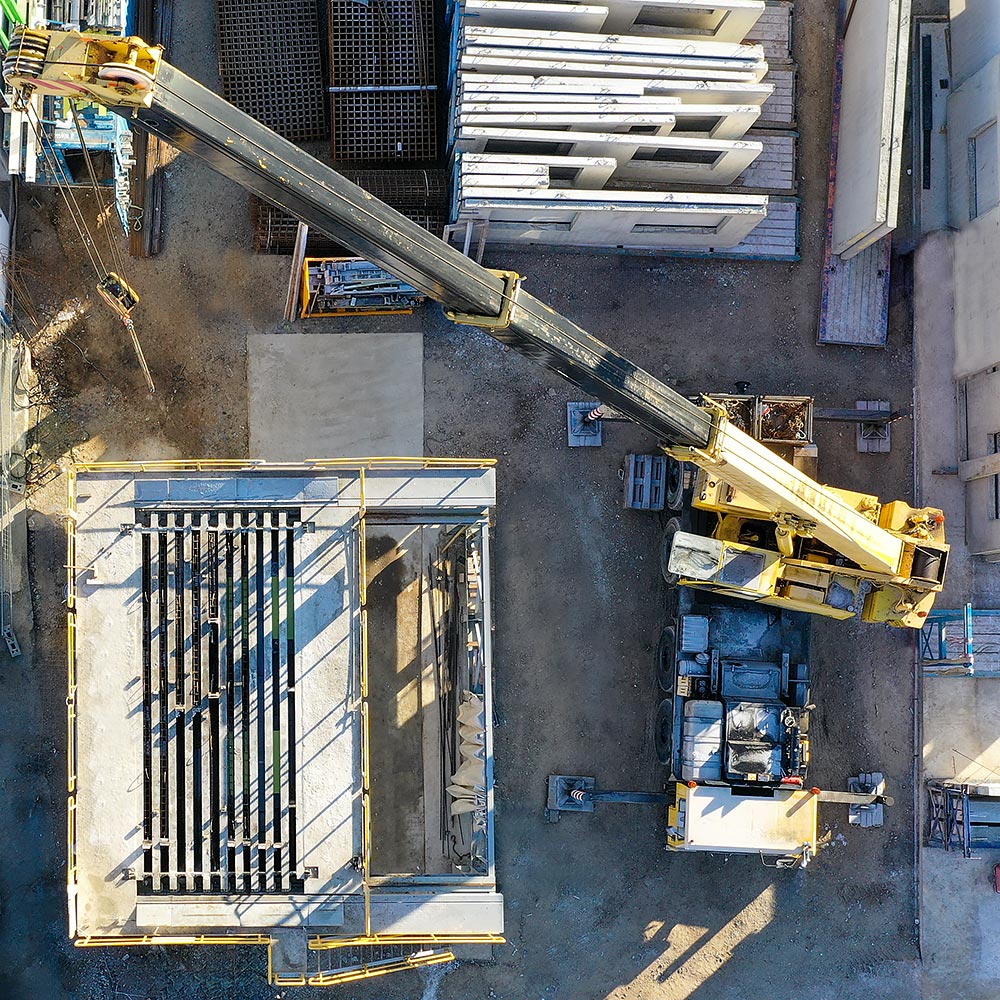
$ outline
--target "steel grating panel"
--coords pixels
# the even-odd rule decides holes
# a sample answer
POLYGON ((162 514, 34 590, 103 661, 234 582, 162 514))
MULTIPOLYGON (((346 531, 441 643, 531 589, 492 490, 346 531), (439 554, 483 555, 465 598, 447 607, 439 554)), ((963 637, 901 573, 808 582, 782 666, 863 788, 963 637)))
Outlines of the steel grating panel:
POLYGON ((368 161, 393 160, 412 161, 432 161, 437 157, 436 112, 436 92, 420 90, 416 91, 387 91, 340 93, 331 95, 332 134, 331 153, 335 160, 368 161))
POLYGON ((367 5, 352 0, 331 0, 329 9, 331 81, 332 87, 373 87, 431 85, 435 84, 434 37, 434 13, 432 0, 372 0, 367 5))
MULTIPOLYGON (((448 177, 446 170, 370 169, 341 171, 344 176, 401 212, 428 231, 440 236, 445 223, 448 177)), ((294 216, 251 195, 249 201, 251 221, 254 228, 254 249, 256 253, 275 254, 289 254, 293 252, 298 223, 294 216)), ((336 256, 344 254, 345 247, 316 230, 310 230, 307 246, 307 256, 336 256)))
POLYGON ((141 893, 256 893, 302 891, 296 811, 296 745, 294 586, 298 510, 173 511, 138 511, 136 529, 141 550, 143 734, 143 852, 139 886, 141 893))
POLYGON ((291 141, 299 142, 326 138, 328 134, 317 10, 314 0, 217 0, 219 63, 224 95, 230 102, 291 141))
POLYGON ((330 101, 331 149, 335 160, 368 161, 432 161, 437 157, 437 105, 433 0, 373 0, 365 4, 349 0, 331 0, 329 7, 331 97, 330 101))

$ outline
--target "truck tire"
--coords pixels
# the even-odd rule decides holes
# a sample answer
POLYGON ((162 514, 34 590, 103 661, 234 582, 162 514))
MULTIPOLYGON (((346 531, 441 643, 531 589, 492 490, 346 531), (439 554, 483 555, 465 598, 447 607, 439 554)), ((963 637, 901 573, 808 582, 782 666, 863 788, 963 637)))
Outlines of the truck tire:
POLYGON ((673 702, 671 698, 665 698, 660 703, 657 709, 654 730, 654 744, 656 755, 660 763, 666 766, 670 766, 672 762, 673 750, 673 702))
POLYGON ((672 517, 666 523, 661 540, 660 553, 660 563, 661 573, 665 582, 670 586, 674 586, 679 582, 679 577, 669 571, 668 566, 674 535, 681 530, 680 518, 672 517))
POLYGON ((668 509, 675 511, 680 511, 683 503, 684 481, 684 464, 671 456, 667 456, 665 504, 668 509))
POLYGON ((676 659, 676 628, 672 625, 668 625, 662 630, 656 652, 655 667, 657 680, 660 688, 667 695, 673 694, 676 659))

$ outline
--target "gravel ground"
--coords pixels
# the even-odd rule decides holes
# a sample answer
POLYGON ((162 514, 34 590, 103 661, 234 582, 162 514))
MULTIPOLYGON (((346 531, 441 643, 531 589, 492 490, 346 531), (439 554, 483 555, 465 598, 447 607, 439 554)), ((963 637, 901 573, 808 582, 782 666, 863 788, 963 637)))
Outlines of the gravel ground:
MULTIPOLYGON (((341 990, 351 998, 664 998, 804 1000, 865 996, 906 1000, 918 995, 913 901, 911 636, 879 627, 817 622, 814 632, 814 772, 818 785, 839 787, 849 775, 878 766, 887 773, 896 802, 882 831, 857 832, 838 807, 823 808, 824 848, 809 871, 774 872, 756 858, 666 854, 663 816, 652 807, 609 807, 547 827, 542 818, 545 776, 553 770, 593 774, 604 787, 656 788, 662 780, 649 735, 657 699, 652 664, 665 596, 657 568, 658 520, 622 509, 618 473, 626 451, 652 449, 656 442, 636 427, 611 425, 603 450, 568 450, 564 445, 564 403, 578 393, 478 332, 453 328, 432 308, 421 315, 425 336, 425 444, 428 455, 494 455, 500 460, 496 539, 498 870, 507 902, 508 945, 496 949, 494 962, 467 962, 341 990)), ((246 455, 246 335, 278 330, 287 260, 251 256, 243 192, 195 163, 177 159, 168 177, 166 253, 154 262, 134 262, 130 276, 144 296, 139 328, 159 392, 150 400, 121 332, 97 305, 78 240, 56 198, 40 193, 21 202, 25 279, 38 314, 53 321, 33 341, 39 374, 39 477, 28 534, 35 628, 25 657, 0 671, 0 814, 6 818, 6 863, 0 871, 0 996, 15 998, 202 1000, 272 997, 260 949, 76 950, 65 935, 63 482, 58 465, 69 457, 114 459, 246 455)), ((834 2, 797 0, 803 260, 798 264, 706 262, 519 251, 487 262, 521 270, 530 290, 654 373, 685 391, 725 390, 744 378, 759 392, 814 393, 820 406, 852 406, 858 398, 888 398, 906 408, 913 390, 905 260, 897 265, 889 347, 882 352, 816 346, 821 231, 826 192, 834 2)), ((894 424, 891 456, 857 456, 851 428, 818 427, 822 478, 892 497, 911 495, 911 425, 894 424)), ((212 84, 214 4, 200 0, 178 11, 172 62, 212 84)), ((351 330, 413 329, 409 320, 352 323, 351 330)), ((317 334, 339 329, 317 320, 317 334)))

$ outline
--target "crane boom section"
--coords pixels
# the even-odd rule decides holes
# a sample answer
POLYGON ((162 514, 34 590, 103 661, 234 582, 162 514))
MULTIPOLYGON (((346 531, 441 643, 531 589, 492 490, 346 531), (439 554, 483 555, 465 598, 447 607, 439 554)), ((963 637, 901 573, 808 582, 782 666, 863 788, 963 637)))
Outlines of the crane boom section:
MULTIPOLYGON (((190 153, 246 188, 416 287, 451 310, 476 316, 498 316, 504 309, 505 283, 492 271, 478 264, 165 62, 160 65, 150 107, 112 109, 129 114, 135 124, 185 152, 190 153)), ((668 442, 696 447, 706 446, 713 430, 711 415, 523 290, 518 289, 508 327, 491 332, 498 339, 614 407, 668 442)))
POLYGON ((879 526, 836 493, 823 487, 745 432, 727 421, 722 419, 710 449, 693 454, 688 449, 667 448, 675 458, 693 461, 710 475, 747 493, 777 520, 801 534, 813 536, 861 567, 874 573, 896 576, 901 573, 905 544, 903 539, 879 526))
POLYGON ((711 406, 696 405, 522 289, 518 275, 484 268, 161 59, 161 49, 136 38, 121 38, 21 27, 2 66, 5 80, 25 97, 36 88, 45 93, 92 96, 145 131, 206 162, 209 166, 441 302, 454 320, 479 325, 495 337, 656 434, 665 448, 702 466, 748 494, 791 532, 812 535, 865 570, 893 576, 899 573, 905 543, 733 426, 711 406))

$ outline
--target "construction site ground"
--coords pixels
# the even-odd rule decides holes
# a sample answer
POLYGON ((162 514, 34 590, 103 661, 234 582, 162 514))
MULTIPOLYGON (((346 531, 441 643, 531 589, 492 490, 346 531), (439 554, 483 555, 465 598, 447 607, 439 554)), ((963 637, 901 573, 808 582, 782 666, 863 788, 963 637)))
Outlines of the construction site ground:
MULTIPOLYGON (((93 270, 57 193, 23 190, 19 220, 20 283, 30 295, 38 419, 28 529, 29 590, 17 606, 24 655, 0 668, 0 828, 5 846, 0 875, 0 996, 14 1000, 239 1000, 321 993, 267 986, 262 948, 75 949, 67 938, 65 888, 65 464, 72 460, 327 456, 337 444, 408 440, 422 411, 424 451, 429 455, 497 457, 499 497, 495 534, 497 852, 508 939, 490 961, 473 960, 342 988, 341 996, 363 999, 428 998, 739 1000, 765 994, 772 1000, 838 1000, 849 995, 909 1000, 919 995, 914 893, 912 634, 882 627, 816 621, 814 633, 813 781, 837 789, 859 771, 882 769, 896 801, 879 831, 850 828, 844 806, 821 807, 822 851, 807 870, 775 871, 756 857, 667 854, 663 811, 653 806, 610 806, 548 826, 543 817, 546 776, 553 771, 593 775, 604 788, 659 789, 664 776, 652 750, 652 726, 658 695, 652 664, 665 602, 658 561, 659 517, 623 510, 619 473, 626 451, 654 451, 657 441, 632 425, 610 424, 603 449, 567 449, 564 405, 580 394, 479 331, 451 326, 433 305, 410 318, 281 322, 289 258, 253 256, 244 191, 190 159, 177 158, 167 170, 165 252, 157 260, 131 263, 128 277, 143 296, 136 320, 158 391, 149 397, 124 333, 97 300, 93 270), (363 365, 347 392, 336 370, 341 334, 423 333, 421 402, 418 364, 396 365, 397 393, 383 383, 366 399, 363 365), (326 357, 331 383, 289 381, 271 334, 294 333, 298 358, 326 357), (389 414, 358 436, 369 403, 389 414), (314 433, 309 413, 325 413, 323 433, 314 433)), ((525 273, 530 291, 683 392, 727 391, 744 379, 759 393, 814 394, 819 406, 853 407, 858 399, 886 399, 907 410, 912 394, 911 323, 905 259, 898 262, 886 350, 815 345, 827 181, 835 4, 830 0, 796 0, 803 259, 798 265, 521 252, 486 260, 525 273)), ((904 418, 893 425, 891 454, 857 455, 853 425, 817 424, 822 480, 892 498, 912 495, 912 425, 904 418)), ((214 4, 200 0, 176 9, 171 62, 215 87, 214 4)), ((343 348, 344 367, 354 366, 369 347, 343 348)))

